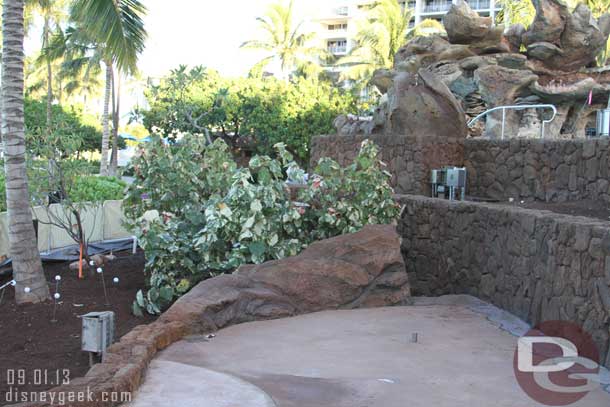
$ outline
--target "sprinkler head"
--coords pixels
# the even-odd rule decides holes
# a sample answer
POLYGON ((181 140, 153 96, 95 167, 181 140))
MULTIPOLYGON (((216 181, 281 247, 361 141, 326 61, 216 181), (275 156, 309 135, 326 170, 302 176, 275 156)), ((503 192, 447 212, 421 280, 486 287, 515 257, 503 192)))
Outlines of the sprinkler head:
POLYGON ((54 296, 54 298, 57 299, 55 300, 60 299, 61 295, 59 293, 55 293, 54 296))

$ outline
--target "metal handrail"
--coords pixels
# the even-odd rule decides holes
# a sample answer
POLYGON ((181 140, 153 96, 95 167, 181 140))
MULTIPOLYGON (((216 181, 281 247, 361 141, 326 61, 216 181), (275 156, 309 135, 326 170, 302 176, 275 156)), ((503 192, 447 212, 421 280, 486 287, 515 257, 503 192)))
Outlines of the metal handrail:
POLYGON ((468 123, 468 127, 471 128, 473 124, 483 117, 495 111, 502 110, 502 128, 501 139, 504 139, 505 125, 506 114, 506 110, 510 109, 514 110, 535 109, 539 109, 548 108, 553 111, 553 115, 550 119, 542 121, 541 130, 541 138, 544 139, 545 129, 545 125, 551 123, 555 118, 557 114, 557 109, 554 105, 548 104, 537 104, 535 105, 516 105, 500 106, 489 109, 482 113, 477 116, 468 123))

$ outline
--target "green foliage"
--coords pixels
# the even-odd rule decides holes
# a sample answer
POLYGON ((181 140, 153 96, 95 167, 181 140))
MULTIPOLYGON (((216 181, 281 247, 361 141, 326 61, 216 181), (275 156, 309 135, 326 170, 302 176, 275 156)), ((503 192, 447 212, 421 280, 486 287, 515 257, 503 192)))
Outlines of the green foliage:
POLYGON ((343 168, 330 158, 322 158, 315 170, 315 175, 311 183, 311 187, 302 191, 299 196, 299 200, 309 203, 311 207, 306 213, 305 218, 313 239, 317 240, 324 239, 337 235, 356 232, 367 224, 374 224, 385 223, 396 216, 397 207, 392 197, 393 191, 387 186, 392 174, 381 169, 385 164, 377 161, 378 149, 372 141, 365 141, 358 156, 352 164, 343 168))
POLYGON ((252 70, 260 71, 274 59, 279 59, 283 75, 287 75, 298 68, 303 68, 309 65, 317 65, 318 57, 323 56, 324 51, 311 45, 315 37, 314 33, 306 33, 302 31, 303 21, 296 23, 294 19, 293 0, 290 0, 286 5, 279 2, 270 5, 264 17, 257 18, 261 31, 264 35, 264 39, 247 41, 241 47, 266 51, 271 54, 258 63, 252 70))
POLYGON ((133 162, 137 178, 129 188, 124 207, 129 226, 145 251, 147 259, 146 269, 149 291, 139 293, 134 304, 134 312, 157 313, 200 280, 234 269, 242 264, 263 262, 295 255, 312 241, 357 230, 369 223, 388 223, 397 217, 398 208, 392 197, 388 173, 383 172, 377 158, 378 150, 372 142, 365 142, 355 163, 344 169, 330 159, 320 161, 319 174, 311 178, 299 195, 300 202, 291 202, 286 180, 305 180, 304 172, 294 161, 284 144, 275 145, 277 159, 262 154, 251 158, 248 168, 238 168, 231 156, 228 146, 221 139, 206 147, 201 137, 187 135, 178 144, 165 146, 157 135, 133 162))
POLYGON ((127 185, 124 181, 114 177, 90 176, 86 177, 81 177, 77 178, 70 191, 70 199, 76 202, 103 202, 109 200, 120 200, 124 198, 124 192, 127 185))
POLYGON ((403 7, 397 0, 379 0, 367 6, 369 9, 362 21, 357 21, 358 25, 357 33, 355 37, 356 46, 352 49, 348 55, 338 60, 337 65, 347 68, 341 75, 342 79, 354 81, 358 88, 367 87, 374 71, 381 68, 392 69, 394 64, 394 59, 400 48, 412 39, 418 36, 444 32, 444 27, 438 21, 427 18, 414 27, 409 27, 415 11, 410 7, 403 7))
MULTIPOLYGON (((77 106, 71 106, 68 110, 58 105, 53 105, 52 110, 52 127, 53 131, 62 135, 59 141, 58 147, 61 153, 65 154, 68 150, 72 151, 74 146, 81 151, 97 151, 100 149, 102 136, 100 131, 95 127, 89 124, 89 119, 83 115, 82 110, 77 106), (77 146, 73 145, 77 142, 77 146)), ((46 101, 25 98, 24 112, 26 128, 26 145, 30 146, 40 144, 41 140, 45 138, 47 129, 46 120, 47 109, 46 101)))
POLYGON ((301 164, 309 161, 309 141, 312 136, 333 132, 333 119, 341 113, 356 110, 356 98, 350 93, 334 88, 331 84, 313 79, 297 78, 291 82, 281 81, 274 78, 247 78, 231 79, 223 78, 214 71, 198 68, 189 71, 184 66, 174 71, 157 86, 150 86, 146 93, 151 110, 143 112, 144 125, 150 130, 159 129, 163 135, 171 138, 180 133, 209 134, 214 138, 221 138, 234 147, 252 147, 260 154, 273 154, 273 145, 282 141, 301 164))

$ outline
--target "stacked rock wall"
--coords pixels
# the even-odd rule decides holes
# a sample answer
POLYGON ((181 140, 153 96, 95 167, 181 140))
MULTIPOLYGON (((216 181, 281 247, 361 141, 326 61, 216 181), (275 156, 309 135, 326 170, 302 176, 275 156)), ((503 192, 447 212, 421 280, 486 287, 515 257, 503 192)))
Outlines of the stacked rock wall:
POLYGON ((402 250, 413 295, 471 294, 492 303, 534 324, 542 321, 565 320, 578 323, 593 336, 602 354, 605 365, 610 367, 609 343, 610 327, 610 223, 601 221, 509 206, 468 202, 462 203, 415 196, 403 196, 400 201, 405 207, 397 229, 402 238, 402 250))
POLYGON ((517 200, 552 202, 563 202, 589 200, 610 203, 610 139, 606 138, 583 140, 495 139, 476 139, 458 140, 433 137, 391 136, 385 135, 335 135, 315 137, 312 142, 312 157, 310 165, 312 169, 321 157, 331 157, 343 165, 351 163, 364 139, 372 139, 380 147, 382 160, 387 164, 387 169, 392 175, 392 185, 398 194, 413 194, 430 195, 430 170, 448 165, 465 166, 468 172, 467 195, 475 197, 506 201, 510 198, 517 200))
POLYGON ((430 136, 378 135, 333 135, 314 137, 311 144, 311 158, 310 167, 312 171, 321 157, 332 157, 342 165, 350 164, 357 155, 361 144, 366 139, 372 139, 379 147, 382 161, 387 165, 386 170, 392 174, 391 183, 397 193, 430 195, 430 185, 429 181, 431 169, 437 168, 462 162, 464 157, 463 140, 451 138, 430 136))
POLYGON ((468 170, 468 194, 473 196, 497 199, 503 201, 513 198, 518 200, 554 202, 593 200, 610 203, 610 160, 609 148, 610 140, 606 138, 585 140, 546 140, 524 139, 501 140, 471 139, 465 141, 465 155, 464 164, 468 170))

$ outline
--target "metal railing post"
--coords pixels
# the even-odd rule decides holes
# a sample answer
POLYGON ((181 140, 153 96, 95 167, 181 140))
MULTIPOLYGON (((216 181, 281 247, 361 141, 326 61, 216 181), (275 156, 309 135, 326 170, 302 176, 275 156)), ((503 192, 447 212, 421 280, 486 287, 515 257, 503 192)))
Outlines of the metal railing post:
POLYGON ((502 141, 504 139, 505 129, 506 110, 506 108, 502 108, 502 130, 501 137, 502 141))
POLYGON ((541 127, 541 139, 544 139, 545 135, 545 126, 553 121, 557 115, 557 109, 554 105, 548 104, 539 104, 535 105, 517 105, 499 106, 489 109, 473 118, 468 124, 469 128, 481 118, 486 116, 495 111, 502 110, 502 128, 501 139, 504 139, 505 128, 506 112, 507 109, 519 110, 530 109, 543 109, 547 108, 552 110, 553 114, 551 118, 547 120, 542 120, 541 127))

